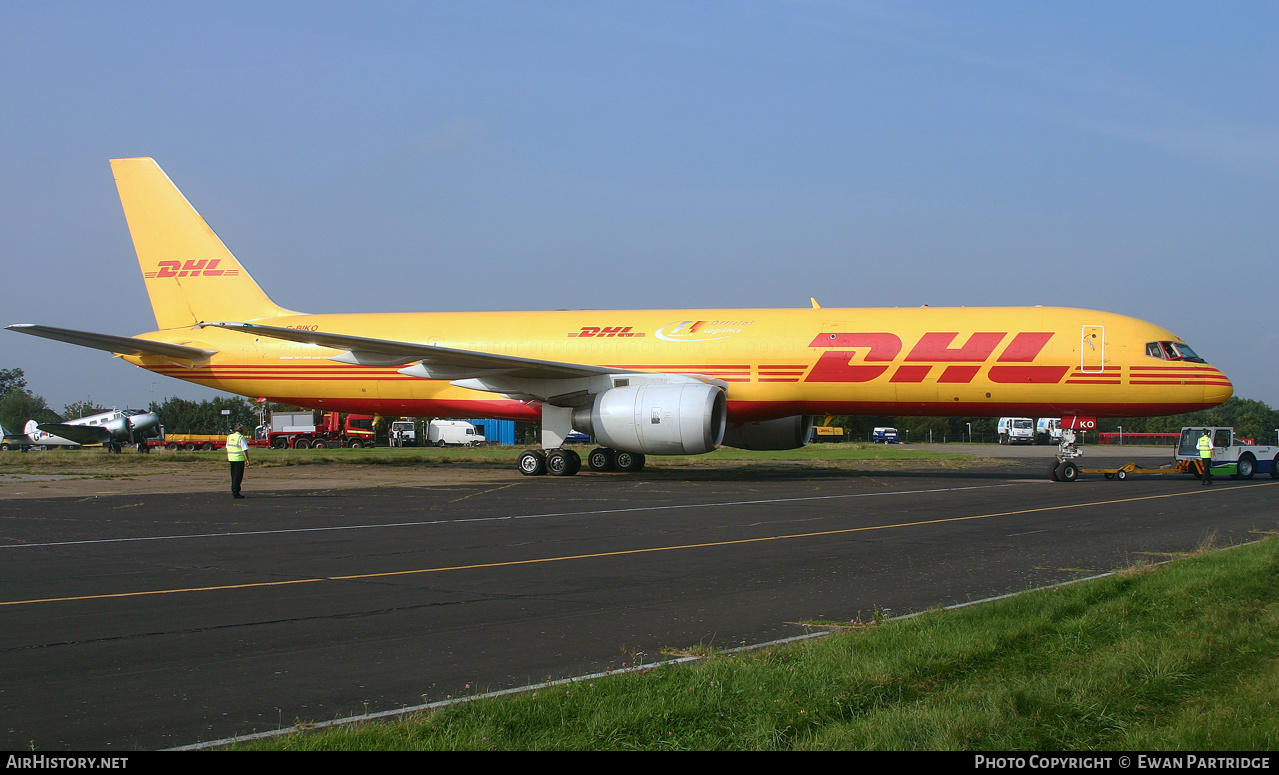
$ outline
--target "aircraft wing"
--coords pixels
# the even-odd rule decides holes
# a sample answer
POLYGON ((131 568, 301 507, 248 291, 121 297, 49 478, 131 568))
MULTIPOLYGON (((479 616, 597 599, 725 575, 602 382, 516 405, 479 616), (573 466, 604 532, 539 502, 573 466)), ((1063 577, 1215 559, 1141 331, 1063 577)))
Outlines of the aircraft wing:
POLYGON ((43 423, 36 426, 42 431, 79 444, 94 444, 106 442, 112 440, 112 434, 107 428, 100 426, 78 425, 63 423, 43 423))
POLYGON ((236 322, 220 322, 203 324, 252 334, 347 351, 331 359, 340 362, 374 366, 402 366, 420 362, 431 378, 452 380, 496 375, 525 379, 568 379, 613 374, 619 370, 600 366, 550 361, 413 343, 236 322))
POLYGON ((8 330, 24 333, 124 355, 151 355, 180 360, 192 361, 206 359, 218 351, 148 340, 43 326, 32 324, 16 324, 7 326, 8 330))

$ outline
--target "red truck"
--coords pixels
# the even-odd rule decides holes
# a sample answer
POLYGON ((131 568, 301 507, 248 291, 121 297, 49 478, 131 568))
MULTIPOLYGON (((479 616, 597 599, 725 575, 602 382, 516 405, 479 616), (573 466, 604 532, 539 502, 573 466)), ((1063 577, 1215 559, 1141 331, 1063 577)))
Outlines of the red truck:
POLYGON ((318 424, 312 411, 295 412, 272 412, 267 431, 267 441, 270 447, 278 449, 292 448, 301 449, 312 448, 347 447, 354 448, 374 446, 373 416, 358 414, 342 414, 335 412, 322 412, 318 424))

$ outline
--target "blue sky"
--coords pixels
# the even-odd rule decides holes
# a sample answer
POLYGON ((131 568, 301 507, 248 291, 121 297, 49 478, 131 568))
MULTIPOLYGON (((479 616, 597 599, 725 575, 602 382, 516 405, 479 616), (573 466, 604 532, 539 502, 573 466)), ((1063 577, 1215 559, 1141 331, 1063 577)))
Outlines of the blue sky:
MULTIPOLYGON (((155 327, 106 160, 152 155, 277 303, 307 312, 704 307, 803 307, 813 295, 825 306, 1062 305, 1126 313, 1171 328, 1235 381, 1237 395, 1279 406, 1279 239, 1279 5, 1272 2, 480 2, 444 3, 9 3, 0 32, 0 250, 4 253, 5 320, 131 335, 155 327)), ((202 399, 213 392, 149 374, 97 352, 2 332, 0 368, 24 368, 31 388, 57 409, 76 399, 133 407, 171 395, 202 399)))

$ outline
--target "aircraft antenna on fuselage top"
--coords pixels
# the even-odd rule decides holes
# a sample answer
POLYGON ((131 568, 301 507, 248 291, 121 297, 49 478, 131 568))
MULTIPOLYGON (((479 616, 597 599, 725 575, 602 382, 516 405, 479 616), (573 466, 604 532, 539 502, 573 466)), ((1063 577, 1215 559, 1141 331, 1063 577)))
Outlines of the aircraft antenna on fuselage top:
POLYGON ((111 159, 111 166, 159 330, 186 327, 202 322, 231 320, 248 321, 298 314, 278 307, 262 290, 153 159, 149 158, 111 159))

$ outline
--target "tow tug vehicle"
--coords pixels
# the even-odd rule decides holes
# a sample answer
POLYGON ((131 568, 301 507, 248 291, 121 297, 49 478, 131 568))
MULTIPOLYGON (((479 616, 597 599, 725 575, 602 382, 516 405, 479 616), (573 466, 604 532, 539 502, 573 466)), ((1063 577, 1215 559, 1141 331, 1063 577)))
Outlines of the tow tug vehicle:
POLYGON ((1107 479, 1125 480, 1130 474, 1150 475, 1187 474, 1199 476, 1199 459, 1197 443, 1205 430, 1209 431, 1213 440, 1214 451, 1211 466, 1213 475, 1250 480, 1256 473, 1266 473, 1279 480, 1279 447, 1250 444, 1236 437, 1234 427, 1202 426, 1188 426, 1182 428, 1172 461, 1157 468, 1149 468, 1130 462, 1118 468, 1081 468, 1076 461, 1083 453, 1074 446, 1075 438, 1073 430, 1063 429, 1063 442, 1049 468, 1049 477, 1055 481, 1074 482, 1080 474, 1102 474, 1107 479))

